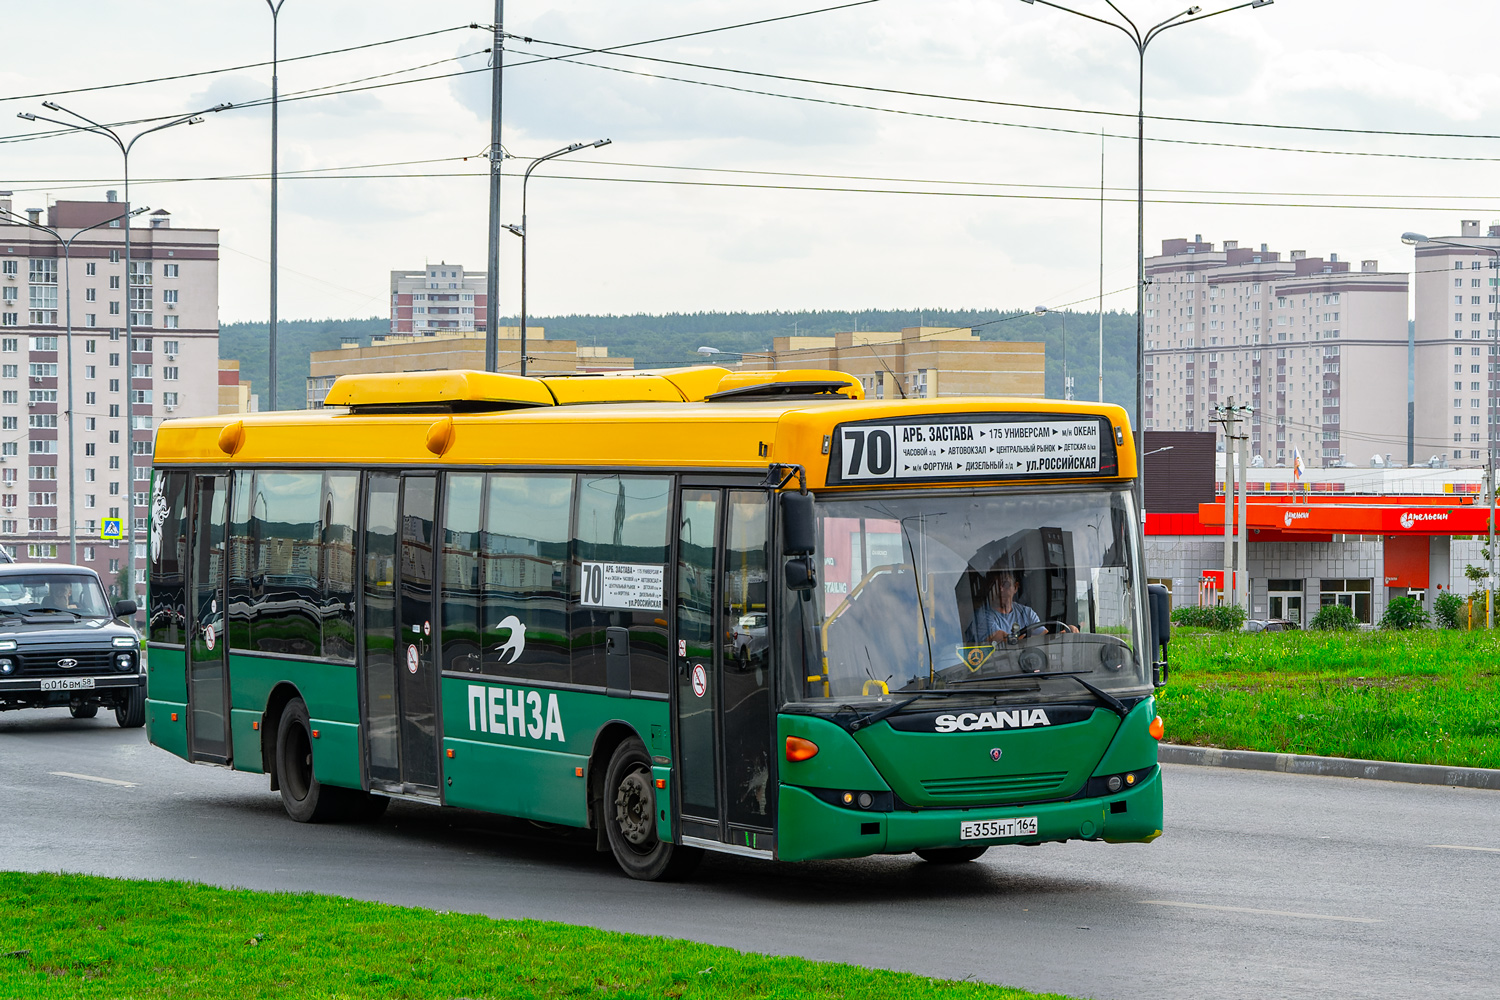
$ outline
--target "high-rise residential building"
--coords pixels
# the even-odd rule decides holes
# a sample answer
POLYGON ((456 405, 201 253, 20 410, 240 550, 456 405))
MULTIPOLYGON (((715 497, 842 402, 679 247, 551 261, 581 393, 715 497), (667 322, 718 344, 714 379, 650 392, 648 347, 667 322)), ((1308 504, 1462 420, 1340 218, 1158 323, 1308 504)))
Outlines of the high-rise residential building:
MULTIPOLYGON (((25 209, 24 215, 74 240, 66 258, 58 239, 0 214, 0 542, 19 559, 70 560, 69 509, 77 520, 78 562, 96 569, 112 588, 118 587, 132 563, 126 544, 101 539, 102 522, 108 518, 135 519, 134 597, 141 600, 150 505, 149 493, 154 427, 163 418, 218 413, 218 230, 174 228, 165 209, 146 216, 150 224, 131 227, 131 273, 126 277, 123 222, 109 221, 123 212, 112 191, 105 201, 60 201, 45 209, 25 209)), ((12 196, 0 191, 0 209, 12 212, 12 196)))
POLYGON ((1500 316, 1497 256, 1500 252, 1500 224, 1493 224, 1482 234, 1479 220, 1463 220, 1457 236, 1438 236, 1417 245, 1415 253, 1415 391, 1414 430, 1417 461, 1440 455, 1459 468, 1484 465, 1496 432, 1497 372, 1496 323, 1500 316))
POLYGON ((1257 251, 1226 240, 1218 250, 1200 237, 1163 241, 1162 254, 1147 259, 1145 429, 1163 431, 1211 431, 1216 407, 1233 402, 1254 408, 1248 419, 1251 453, 1268 465, 1290 464, 1296 449, 1310 466, 1362 462, 1374 454, 1407 457, 1407 274, 1380 271, 1377 260, 1364 260, 1357 272, 1333 253, 1325 260, 1294 249, 1285 259, 1262 244, 1257 251))
POLYGON ((835 369, 861 378, 868 399, 923 398, 965 395, 1045 396, 1045 345, 1040 342, 983 341, 968 328, 935 328, 922 327, 893 332, 840 332, 830 336, 774 337, 772 353, 743 355, 744 367, 835 369))
POLYGON ((391 272, 391 334, 426 336, 459 332, 471 332, 485 329, 487 272, 467 272, 462 265, 441 263, 421 269, 391 272))

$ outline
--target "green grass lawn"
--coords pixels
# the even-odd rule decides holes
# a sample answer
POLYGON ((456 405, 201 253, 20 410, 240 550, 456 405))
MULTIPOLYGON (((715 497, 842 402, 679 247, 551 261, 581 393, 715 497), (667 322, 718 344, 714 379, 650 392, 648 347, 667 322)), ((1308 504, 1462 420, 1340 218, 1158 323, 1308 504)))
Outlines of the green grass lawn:
MULTIPOLYGON (((135 882, 76 875, 0 873, 0 997, 385 998, 682 998, 890 998, 894 1000, 1013 1000, 1052 996, 978 983, 947 981, 838 964, 747 954, 727 948, 536 921, 509 921, 368 903, 311 894, 260 893, 175 882, 135 882)), ((644 907, 654 887, 641 885, 644 907)))
POLYGON ((1169 743, 1431 764, 1500 768, 1500 633, 1437 631, 1339 633, 1304 631, 1274 634, 1224 633, 1185 628, 1172 631, 1170 684, 1158 700, 1169 743))

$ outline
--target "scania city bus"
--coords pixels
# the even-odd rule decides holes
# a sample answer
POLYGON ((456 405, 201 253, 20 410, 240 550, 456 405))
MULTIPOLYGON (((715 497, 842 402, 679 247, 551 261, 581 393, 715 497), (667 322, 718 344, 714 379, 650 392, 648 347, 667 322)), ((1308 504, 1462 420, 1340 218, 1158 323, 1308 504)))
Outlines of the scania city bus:
POLYGON ((856 377, 829 371, 742 372, 710 367, 599 376, 521 377, 472 371, 343 377, 318 410, 167 420, 156 437, 151 534, 147 721, 151 742, 184 758, 268 775, 293 820, 373 819, 396 797, 591 830, 632 877, 681 877, 705 851, 790 860, 910 853, 934 863, 967 862, 994 845, 1070 841, 1149 842, 1162 832, 1154 660, 1138 522, 1130 491, 1138 463, 1124 412, 1115 406, 986 397, 867 400, 856 377))

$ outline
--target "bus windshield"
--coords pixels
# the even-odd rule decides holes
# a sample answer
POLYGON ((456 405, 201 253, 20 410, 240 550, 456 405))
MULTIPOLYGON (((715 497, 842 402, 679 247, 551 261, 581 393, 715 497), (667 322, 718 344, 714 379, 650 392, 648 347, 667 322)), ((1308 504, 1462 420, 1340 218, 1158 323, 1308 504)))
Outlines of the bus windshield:
POLYGON ((1128 490, 1037 493, 912 493, 818 503, 818 588, 807 594, 788 592, 783 601, 784 701, 823 711, 873 708, 924 692, 931 696, 1026 702, 1088 699, 1090 686, 1116 698, 1149 692, 1148 666, 1136 651, 1144 647, 1137 531, 1128 490))

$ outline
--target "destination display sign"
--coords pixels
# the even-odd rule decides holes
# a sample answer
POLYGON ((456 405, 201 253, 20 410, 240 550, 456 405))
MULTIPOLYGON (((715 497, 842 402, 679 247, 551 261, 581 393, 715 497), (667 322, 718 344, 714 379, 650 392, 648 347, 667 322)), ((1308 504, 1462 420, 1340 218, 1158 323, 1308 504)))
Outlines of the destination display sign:
POLYGON ((639 564, 585 561, 581 565, 581 587, 580 604, 589 607, 658 611, 663 610, 665 566, 657 564, 639 564))
POLYGON ((1118 463, 1108 421, 1096 416, 1013 415, 999 416, 937 415, 898 423, 843 424, 835 430, 827 482, 850 484, 871 481, 933 481, 988 479, 1067 478, 1118 475, 1118 463))

